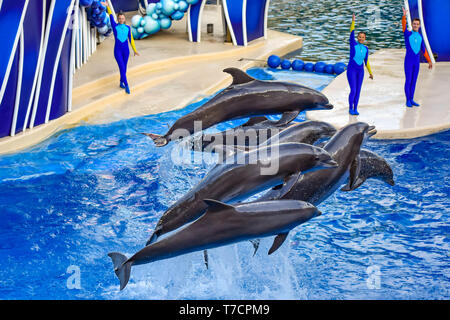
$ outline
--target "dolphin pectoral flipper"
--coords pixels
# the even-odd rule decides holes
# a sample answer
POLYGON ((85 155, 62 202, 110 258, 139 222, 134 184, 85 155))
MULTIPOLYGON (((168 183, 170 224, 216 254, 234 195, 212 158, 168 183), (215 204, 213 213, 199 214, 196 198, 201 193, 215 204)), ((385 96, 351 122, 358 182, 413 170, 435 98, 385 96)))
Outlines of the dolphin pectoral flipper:
POLYGON ((256 79, 250 76, 245 72, 237 68, 232 68, 227 68, 222 71, 228 73, 233 77, 233 80, 232 85, 235 85, 247 83, 253 81, 257 80, 256 79))
POLYGON ((359 154, 355 157, 355 158, 351 164, 350 169, 350 174, 348 183, 347 187, 348 186, 351 190, 359 177, 361 169, 361 158, 359 154))
POLYGON ((255 117, 251 117, 247 122, 242 125, 242 127, 252 126, 259 123, 266 121, 270 121, 269 120, 267 117, 263 116, 259 116, 255 117))
POLYGON ((288 233, 288 232, 279 234, 276 236, 272 245, 268 252, 268 255, 270 255, 278 249, 284 242, 287 237, 288 233))
POLYGON ((211 213, 223 210, 230 209, 235 209, 233 205, 230 205, 223 202, 211 199, 203 199, 203 200, 208 206, 208 208, 205 214, 206 215, 207 213, 211 213))
POLYGON ((296 173, 292 174, 285 178, 284 183, 276 186, 272 188, 269 192, 270 192, 270 199, 265 199, 268 200, 278 200, 282 197, 289 192, 296 183, 301 175, 301 172, 296 173))
POLYGON ((253 256, 255 256, 259 247, 260 243, 260 239, 256 239, 252 240, 249 240, 252 244, 254 248, 254 252, 253 256))
POLYGON ((285 125, 291 122, 299 115, 299 111, 297 110, 295 111, 287 112, 283 113, 281 118, 276 122, 273 124, 276 126, 285 125))
POLYGON ((132 262, 127 262, 127 259, 128 260, 126 256, 120 253, 114 252, 112 252, 107 255, 112 259, 112 261, 114 266, 114 270, 116 275, 119 279, 120 283, 120 290, 124 289, 128 282, 130 277, 131 267, 132 262))

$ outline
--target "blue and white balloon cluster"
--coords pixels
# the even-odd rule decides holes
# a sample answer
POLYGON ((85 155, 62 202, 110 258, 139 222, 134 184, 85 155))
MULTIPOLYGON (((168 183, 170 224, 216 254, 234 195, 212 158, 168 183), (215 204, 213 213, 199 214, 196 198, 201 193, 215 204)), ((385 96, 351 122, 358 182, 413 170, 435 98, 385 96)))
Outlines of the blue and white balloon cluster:
POLYGON ((151 3, 146 7, 146 15, 144 16, 136 15, 131 18, 131 28, 134 39, 142 39, 161 30, 170 28, 172 24, 172 20, 180 20, 184 17, 184 13, 188 10, 189 5, 194 5, 200 0, 160 0, 159 2, 151 3))
POLYGON ((304 61, 297 59, 292 62, 286 59, 282 59, 275 55, 271 55, 268 59, 267 63, 270 68, 277 68, 280 66, 282 69, 287 70, 291 69, 297 71, 317 72, 320 73, 336 74, 338 75, 344 72, 347 67, 345 63, 340 62, 333 64, 328 64, 324 62, 320 61, 315 63, 309 62, 305 63, 304 61))
POLYGON ((106 11, 106 7, 101 4, 99 0, 80 0, 80 5, 88 8, 87 10, 88 18, 92 26, 97 27, 98 32, 104 36, 108 36, 111 34, 112 30, 109 17, 106 11))

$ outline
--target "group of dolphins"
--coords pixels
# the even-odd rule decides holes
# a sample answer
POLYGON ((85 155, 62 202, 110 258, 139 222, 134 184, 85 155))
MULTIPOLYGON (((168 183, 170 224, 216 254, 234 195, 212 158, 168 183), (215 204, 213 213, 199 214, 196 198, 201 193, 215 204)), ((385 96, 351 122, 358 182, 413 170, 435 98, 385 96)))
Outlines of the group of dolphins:
POLYGON ((165 135, 147 134, 159 147, 179 138, 173 133, 178 129, 187 130, 191 136, 194 132, 194 121, 202 121, 203 130, 227 120, 255 116, 234 130, 193 137, 201 141, 192 144, 195 151, 222 150, 226 160, 233 156, 233 161, 224 161, 216 164, 202 180, 163 214, 145 247, 129 258, 120 253, 114 252, 108 254, 113 261, 115 273, 120 281, 120 290, 124 289, 130 279, 131 266, 144 264, 196 251, 204 250, 207 267, 207 249, 247 240, 251 241, 256 251, 261 237, 276 236, 268 254, 273 253, 283 244, 290 230, 322 213, 315 207, 343 185, 342 191, 356 190, 367 178, 381 179, 393 187, 394 183, 392 169, 383 158, 370 151, 361 148, 365 140, 376 133, 374 127, 362 122, 351 123, 337 131, 327 123, 318 121, 292 122, 300 112, 307 110, 328 110, 334 108, 322 93, 307 87, 291 83, 256 80, 241 70, 234 68, 228 68, 223 71, 232 74, 233 83, 199 108, 177 120, 165 135), (214 145, 214 141, 224 141, 224 137, 231 135, 236 139, 250 131, 256 135, 257 145, 239 144, 233 138, 234 144, 225 146, 214 145), (272 174, 260 174, 272 162, 278 163, 278 170, 272 174), (249 197, 267 189, 270 189, 255 201, 243 203, 249 197), (261 114, 283 114, 278 121, 269 120, 261 114), (271 135, 259 134, 268 129, 275 129, 271 135), (328 137, 327 142, 317 145, 313 144, 328 137), (159 237, 171 231, 175 232, 161 239, 159 237), (261 154, 265 155, 264 160, 257 158, 261 154))

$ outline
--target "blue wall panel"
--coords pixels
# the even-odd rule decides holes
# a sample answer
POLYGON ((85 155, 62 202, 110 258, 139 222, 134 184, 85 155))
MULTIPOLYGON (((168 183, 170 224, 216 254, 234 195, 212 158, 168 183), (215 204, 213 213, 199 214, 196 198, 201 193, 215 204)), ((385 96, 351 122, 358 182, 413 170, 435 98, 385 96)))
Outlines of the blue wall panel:
POLYGON ((5 94, 0 105, 0 137, 10 135, 11 127, 13 116, 15 101, 17 86, 18 71, 19 59, 19 55, 20 51, 18 46, 14 59, 9 77, 7 80, 7 84, 5 94))
POLYGON ((247 32, 247 41, 251 41, 259 38, 264 36, 264 21, 265 7, 267 0, 247 0, 246 18, 247 32))
POLYGON ((243 24, 243 0, 238 1, 234 0, 224 0, 226 3, 230 20, 231 20, 232 27, 236 40, 237 45, 245 45, 244 41, 243 24))
POLYGON ((58 118, 63 115, 67 112, 68 104, 68 99, 69 87, 68 89, 69 82, 70 62, 72 35, 72 30, 68 28, 65 38, 63 47, 60 58, 60 61, 58 65, 58 69, 55 81, 54 92, 51 106, 50 119, 51 120, 58 118))
POLYGON ((200 27, 201 29, 200 20, 200 11, 202 3, 206 0, 200 0, 202 1, 198 1, 195 5, 191 5, 190 8, 190 23, 192 35, 192 41, 195 42, 199 41, 198 36, 198 31, 200 27))
POLYGON ((23 25, 24 43, 24 63, 23 67, 25 71, 23 74, 20 101, 16 126, 16 133, 22 132, 27 110, 30 100, 32 100, 31 94, 35 77, 35 73, 37 73, 37 65, 40 47, 42 28, 44 0, 34 0, 29 2, 29 3, 23 25))
POLYGON ((56 61, 59 46, 68 12, 69 5, 71 4, 71 0, 55 0, 55 5, 50 28, 49 37, 50 41, 48 41, 44 64, 42 74, 42 80, 35 119, 34 126, 42 124, 45 122, 46 113, 48 102, 48 97, 50 96, 51 82, 54 70, 57 66, 56 61))
POLYGON ((0 52, 0 88, 7 77, 7 67, 10 60, 11 54, 14 54, 13 50, 14 44, 17 44, 16 39, 17 32, 19 29, 20 23, 26 0, 3 0, 0 12, 0 30, 2 30, 1 38, 2 42, 2 46, 0 52))
POLYGON ((138 10, 138 1, 136 0, 111 0, 113 6, 116 13, 120 11, 125 11, 123 12, 130 11, 134 11, 138 10))
POLYGON ((423 0, 423 15, 427 34, 432 51, 438 55, 437 61, 450 61, 450 0, 423 0))

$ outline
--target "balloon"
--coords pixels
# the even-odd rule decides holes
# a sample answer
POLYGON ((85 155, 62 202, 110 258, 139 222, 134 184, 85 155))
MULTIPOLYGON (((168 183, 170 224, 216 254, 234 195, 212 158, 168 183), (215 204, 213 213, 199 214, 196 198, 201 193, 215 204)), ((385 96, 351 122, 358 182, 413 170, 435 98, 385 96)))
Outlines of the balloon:
MULTIPOLYGON (((143 18, 147 21, 144 27, 144 29, 145 33, 149 34, 153 34, 159 31, 161 27, 159 22, 151 17, 147 16, 143 18)), ((138 30, 139 32, 139 29, 138 30)))
POLYGON ((159 21, 161 26, 161 29, 166 29, 170 28, 172 24, 172 20, 168 18, 164 18, 159 21))
POLYGON ((174 20, 180 20, 184 17, 184 13, 180 11, 177 11, 175 12, 171 15, 171 18, 174 20))
POLYGON ((155 13, 156 9, 156 3, 150 3, 146 8, 146 14, 150 16, 154 13, 155 13))
POLYGON ((131 25, 136 28, 140 26, 142 18, 140 15, 134 15, 131 19, 131 25))
POLYGON ((182 0, 180 0, 178 3, 179 8, 178 10, 182 12, 186 12, 188 8, 188 3, 186 1, 182 0))
POLYGON ((137 30, 136 28, 132 27, 131 26, 131 30, 133 38, 136 39, 140 36, 140 34, 137 30))

